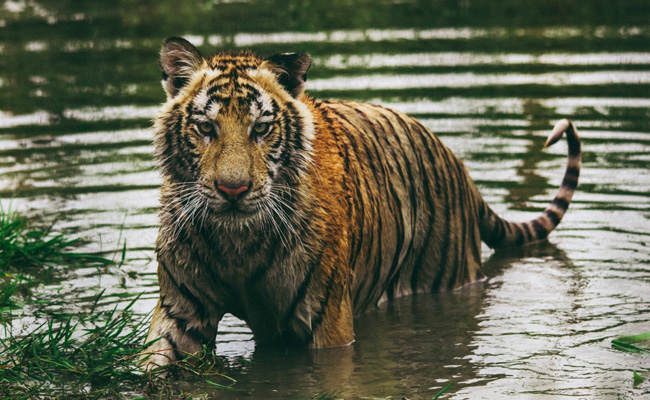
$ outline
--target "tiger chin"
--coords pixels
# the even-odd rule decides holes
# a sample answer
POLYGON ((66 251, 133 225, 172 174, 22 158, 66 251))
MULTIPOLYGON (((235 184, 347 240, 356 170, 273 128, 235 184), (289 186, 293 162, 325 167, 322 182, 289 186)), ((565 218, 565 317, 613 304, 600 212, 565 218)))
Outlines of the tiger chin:
POLYGON ((311 61, 308 54, 286 53, 263 58, 249 52, 219 53, 205 58, 191 43, 179 37, 165 40, 159 58, 167 100, 155 118, 155 152, 163 178, 161 190, 160 229, 156 244, 160 298, 155 308, 147 341, 151 343, 140 359, 146 371, 207 349, 214 352, 218 323, 227 312, 247 322, 257 343, 283 342, 316 348, 350 345, 354 340, 353 318, 383 300, 416 293, 453 289, 482 278, 480 241, 493 248, 515 246, 545 239, 561 220, 568 207, 578 181, 581 158, 579 135, 571 122, 563 119, 553 129, 545 145, 555 144, 565 133, 568 141, 568 165, 559 191, 548 208, 539 217, 524 223, 509 222, 497 216, 483 200, 462 162, 431 132, 417 120, 392 109, 364 103, 314 99, 303 92, 311 61))

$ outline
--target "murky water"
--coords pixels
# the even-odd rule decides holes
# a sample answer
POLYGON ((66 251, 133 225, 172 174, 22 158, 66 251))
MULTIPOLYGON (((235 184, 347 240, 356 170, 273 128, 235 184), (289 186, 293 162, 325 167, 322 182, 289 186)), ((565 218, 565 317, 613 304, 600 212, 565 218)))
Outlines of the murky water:
MULTIPOLYGON (((509 252, 483 251, 487 280, 453 292, 409 297, 383 305, 356 320, 356 343, 349 348, 315 351, 257 349, 245 324, 229 316, 221 325, 217 351, 230 362, 226 371, 256 398, 303 398, 334 389, 343 398, 431 398, 450 381, 457 382, 446 396, 455 399, 616 399, 650 397, 650 384, 633 387, 632 370, 648 377, 650 357, 613 351, 609 343, 614 336, 650 332, 650 4, 645 1, 542 2, 523 5, 518 1, 363 1, 352 7, 345 1, 314 2, 242 1, 71 2, 19 0, 0 4, 0 199, 36 220, 55 221, 55 228, 90 239, 88 251, 116 249, 126 239, 128 260, 120 269, 74 271, 66 280, 37 289, 61 299, 59 305, 30 309, 23 319, 14 321, 16 330, 27 329, 51 313, 80 311, 90 306, 97 293, 105 289, 107 302, 123 302, 136 294, 144 294, 137 306, 144 314, 153 307, 157 294, 153 256, 159 176, 152 159, 150 120, 164 97, 157 65, 158 48, 164 37, 183 34, 207 52, 215 48, 251 48, 263 54, 285 51, 305 51, 315 57, 307 88, 314 96, 362 100, 385 104, 417 116, 463 159, 492 207, 512 220, 529 220, 549 203, 564 171, 566 144, 541 149, 552 122, 566 116, 573 118, 583 138, 583 174, 570 210, 549 243, 509 252)), ((211 392, 210 388, 193 388, 196 393, 211 392)))

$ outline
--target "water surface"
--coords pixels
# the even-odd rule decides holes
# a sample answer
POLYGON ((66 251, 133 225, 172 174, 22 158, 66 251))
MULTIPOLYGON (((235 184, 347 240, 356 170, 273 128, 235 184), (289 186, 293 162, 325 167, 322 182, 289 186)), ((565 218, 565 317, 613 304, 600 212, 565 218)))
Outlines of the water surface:
MULTIPOLYGON (((544 2, 523 5, 518 0, 469 2, 363 1, 351 7, 348 2, 206 1, 197 3, 108 1, 41 1, 5 1, 0 7, 0 199, 34 220, 54 223, 54 228, 89 239, 86 251, 113 250, 127 242, 127 261, 118 269, 69 271, 66 279, 37 289, 58 299, 53 306, 33 306, 12 323, 16 332, 27 331, 49 316, 87 310, 102 289, 106 296, 103 306, 122 305, 140 293, 137 309, 147 314, 157 299, 154 253, 160 177, 152 157, 150 120, 164 99, 157 64, 159 45, 166 36, 184 35, 207 53, 217 48, 250 48, 263 54, 288 51, 310 52, 314 60, 306 90, 314 96, 367 101, 384 104, 418 117, 463 159, 484 196, 502 216, 521 221, 533 218, 549 203, 561 180, 566 160, 566 143, 541 149, 553 123, 564 116, 574 119, 583 140, 583 172, 571 208, 549 242, 524 249, 494 253, 484 246, 483 258, 488 279, 456 291, 402 298, 366 313, 356 321, 356 344, 346 348, 314 351, 257 348, 245 324, 228 315, 219 328, 218 352, 228 362, 225 371, 256 399, 306 398, 333 389, 343 398, 431 398, 450 381, 457 382, 445 396, 454 399, 635 399, 650 395, 648 382, 633 387, 632 370, 649 378, 650 360, 647 356, 617 352, 609 346, 613 337, 650 332, 650 17, 650 4, 643 1, 544 2)), ((213 389, 192 384, 191 393, 212 393, 213 389)), ((243 397, 242 393, 213 393, 220 397, 243 397)))

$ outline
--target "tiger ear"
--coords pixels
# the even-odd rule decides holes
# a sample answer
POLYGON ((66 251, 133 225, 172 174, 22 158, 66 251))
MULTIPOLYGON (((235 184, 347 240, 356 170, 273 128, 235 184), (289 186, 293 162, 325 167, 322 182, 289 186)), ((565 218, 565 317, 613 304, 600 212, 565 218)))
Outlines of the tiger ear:
POLYGON ((311 58, 309 54, 299 53, 283 53, 270 56, 267 60, 274 64, 278 68, 273 68, 278 78, 278 82, 295 98, 302 94, 304 90, 305 83, 307 79, 307 72, 311 64, 311 58))
POLYGON ((187 84, 190 76, 203 62, 203 57, 198 50, 191 43, 184 39, 179 37, 171 37, 166 40, 161 48, 159 63, 162 70, 163 80, 163 87, 169 98, 174 97, 178 92, 182 88, 187 84))

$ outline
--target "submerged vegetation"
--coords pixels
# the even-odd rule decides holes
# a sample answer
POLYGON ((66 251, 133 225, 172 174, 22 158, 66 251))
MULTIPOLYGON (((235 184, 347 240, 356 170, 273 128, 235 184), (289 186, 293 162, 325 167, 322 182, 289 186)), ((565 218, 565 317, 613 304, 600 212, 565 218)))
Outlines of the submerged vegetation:
MULTIPOLYGON (((631 336, 623 336, 612 340, 612 348, 621 351, 633 353, 638 353, 646 355, 650 354, 650 332, 631 336)), ((647 379, 636 371, 632 371, 633 377, 633 386, 636 388, 642 384, 647 379)))
POLYGON ((623 336, 616 339, 612 340, 612 347, 618 350, 636 353, 643 353, 650 354, 650 348, 647 346, 650 346, 650 332, 631 336, 623 336))

